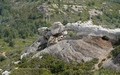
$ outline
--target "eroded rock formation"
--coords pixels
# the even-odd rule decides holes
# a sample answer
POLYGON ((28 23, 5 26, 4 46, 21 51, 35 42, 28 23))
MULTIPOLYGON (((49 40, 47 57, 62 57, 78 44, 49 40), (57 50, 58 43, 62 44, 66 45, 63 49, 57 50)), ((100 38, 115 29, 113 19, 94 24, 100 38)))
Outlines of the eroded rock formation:
POLYGON ((34 57, 38 57, 42 54, 49 53, 56 56, 61 59, 65 60, 67 62, 74 61, 79 62, 83 61, 81 62, 85 62, 88 61, 94 58, 97 58, 104 53, 105 53, 112 48, 112 47, 111 43, 106 41, 99 38, 94 38, 94 40, 92 36, 90 40, 90 36, 89 38, 89 42, 88 42, 87 38, 70 40, 71 39, 67 40, 63 40, 59 42, 56 44, 50 46, 44 49, 33 56, 34 57))
POLYGON ((33 58, 38 57, 42 54, 49 53, 55 55, 59 58, 65 60, 67 62, 74 61, 79 62, 83 61, 84 62, 88 61, 94 58, 99 58, 99 56, 100 56, 108 51, 110 51, 112 49, 112 45, 111 40, 112 40, 116 41, 120 39, 120 29, 111 29, 100 27, 102 26, 93 25, 91 21, 87 21, 89 22, 80 23, 82 22, 70 23, 69 23, 65 26, 59 22, 55 22, 50 28, 44 27, 38 29, 39 35, 40 33, 40 38, 33 43, 33 44, 28 47, 22 52, 21 58, 21 60, 23 56, 32 52, 40 51, 33 56, 33 58), (71 30, 69 31, 74 31, 78 34, 77 35, 75 39, 71 38, 67 39, 66 34, 67 36, 67 31, 71 30))
POLYGON ((105 36, 109 38, 110 39, 115 40, 119 40, 120 38, 120 29, 114 29, 104 28, 101 26, 93 25, 91 21, 87 21, 89 22, 82 23, 78 22, 74 23, 68 23, 66 26, 66 30, 72 30, 76 31, 78 35, 80 35, 84 36, 82 35, 87 36, 97 36, 101 37, 105 36))
POLYGON ((44 27, 38 29, 38 31, 40 35, 40 37, 28 47, 27 46, 23 52, 22 53, 21 58, 22 60, 23 56, 25 56, 32 52, 34 52, 38 50, 41 50, 49 46, 50 45, 58 43, 58 41, 62 40, 65 36, 66 34, 67 36, 67 30, 66 32, 65 27, 62 23, 58 22, 55 22, 50 28, 44 27))

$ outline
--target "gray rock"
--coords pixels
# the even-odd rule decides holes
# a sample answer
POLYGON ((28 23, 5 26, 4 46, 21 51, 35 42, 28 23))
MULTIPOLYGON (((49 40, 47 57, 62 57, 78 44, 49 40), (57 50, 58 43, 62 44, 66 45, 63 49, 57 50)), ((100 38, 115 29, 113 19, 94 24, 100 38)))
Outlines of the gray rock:
MULTIPOLYGON (((102 26, 94 25, 93 26, 91 19, 90 21, 82 23, 80 21, 75 23, 69 23, 65 26, 60 22, 55 22, 50 28, 44 27, 38 29, 38 31, 40 35, 40 37, 28 47, 27 46, 23 52, 22 51, 21 59, 25 56, 33 52, 38 52, 31 58, 39 57, 40 60, 42 58, 41 54, 45 54, 48 53, 57 56, 58 58, 63 60, 67 62, 73 61, 78 62, 84 62, 92 60, 94 58, 98 58, 104 54, 110 51, 111 51, 112 45, 111 43, 114 41, 114 42, 120 40, 120 29, 113 29, 103 28, 102 26), (77 36, 73 38, 66 37, 67 33, 70 29, 70 31, 75 31, 77 34, 77 36)), ((116 70, 120 70, 120 53, 115 59, 111 60, 108 61, 103 64, 103 68, 104 67, 116 70)), ((37 9, 42 12, 45 12, 45 7, 43 6, 41 6, 37 9)))
POLYGON ((120 38, 120 28, 114 29, 104 28, 101 26, 99 26, 91 24, 91 21, 87 21, 89 22, 79 23, 80 22, 72 23, 68 23, 65 27, 66 30, 72 30, 76 31, 78 35, 85 35, 89 36, 87 35, 92 36, 100 36, 98 37, 106 36, 110 38, 111 39, 115 40, 119 40, 120 38))
POLYGON ((102 65, 104 68, 108 68, 112 70, 115 70, 120 71, 120 54, 117 54, 119 55, 115 58, 108 61, 102 65))
POLYGON ((59 42, 56 44, 50 46, 39 52, 32 57, 35 58, 33 57, 38 57, 42 54, 44 54, 48 53, 56 56, 60 59, 62 59, 66 61, 67 62, 73 61, 78 62, 84 61, 85 62, 90 60, 94 58, 98 58, 101 54, 105 53, 107 50, 101 48, 93 45, 89 43, 88 43, 82 39, 78 39, 76 40, 63 40, 59 42))
POLYGON ((43 45, 48 42, 47 41, 46 38, 45 40, 43 36, 42 36, 40 37, 30 45, 31 46, 26 47, 24 51, 22 51, 22 55, 24 53, 29 53, 27 54, 37 51, 39 48, 39 46, 43 45))
POLYGON ((64 27, 63 24, 60 22, 55 22, 50 28, 52 35, 59 34, 57 33, 62 33, 64 30, 65 25, 64 27))
POLYGON ((28 47, 24 50, 23 55, 21 55, 21 57, 32 52, 36 52, 38 50, 42 50, 32 57, 37 57, 41 54, 48 53, 55 55, 59 58, 64 60, 68 62, 72 60, 77 62, 86 61, 84 62, 91 60, 91 59, 99 57, 100 55, 104 53, 111 48, 112 48, 111 42, 107 41, 101 38, 104 36, 105 36, 111 39, 115 39, 116 41, 116 38, 119 39, 120 29, 107 29, 100 26, 93 25, 91 20, 87 22, 81 23, 82 22, 70 23, 69 23, 65 26, 59 22, 55 22, 50 28, 44 27, 38 29, 39 34, 40 32, 41 37, 28 47), (77 37, 82 36, 88 37, 84 39, 77 38, 79 39, 70 39, 62 40, 69 30, 70 30, 76 31, 78 35, 77 37), (93 36, 96 37, 96 38, 93 38, 93 36), (98 36, 100 38, 97 38, 98 36), (91 39, 92 38, 94 39, 91 39))
POLYGON ((120 64, 120 52, 115 59, 112 61, 116 64, 120 64))
POLYGON ((41 36, 43 36, 47 33, 46 29, 47 31, 48 27, 40 27, 42 28, 38 28, 38 31, 41 36))

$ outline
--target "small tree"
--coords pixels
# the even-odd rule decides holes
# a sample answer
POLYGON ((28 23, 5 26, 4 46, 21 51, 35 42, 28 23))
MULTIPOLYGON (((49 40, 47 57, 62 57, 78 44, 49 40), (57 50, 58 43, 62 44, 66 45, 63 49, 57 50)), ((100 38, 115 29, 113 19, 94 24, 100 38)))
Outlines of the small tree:
POLYGON ((63 21, 63 25, 65 25, 69 22, 66 20, 65 20, 63 21))
POLYGON ((14 47, 15 43, 14 41, 10 41, 9 44, 10 47, 14 47))
POLYGON ((60 8, 61 2, 60 4, 60 0, 58 0, 58 4, 60 8))

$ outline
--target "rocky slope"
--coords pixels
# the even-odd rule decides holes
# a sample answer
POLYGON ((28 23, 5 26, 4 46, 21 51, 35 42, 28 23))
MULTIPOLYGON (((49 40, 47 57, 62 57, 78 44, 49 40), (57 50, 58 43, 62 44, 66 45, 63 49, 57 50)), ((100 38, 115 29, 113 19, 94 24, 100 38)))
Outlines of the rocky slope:
POLYGON ((55 55, 59 58, 65 60, 67 62, 74 61, 79 62, 83 61, 81 62, 85 62, 88 61, 94 58, 97 58, 101 55, 105 53, 111 49, 112 47, 111 43, 107 41, 103 40, 100 38, 94 38, 93 40, 93 37, 89 37, 89 41, 88 38, 77 39, 71 40, 73 39, 63 40, 61 41, 56 44, 50 46, 44 49, 33 56, 34 57, 39 57, 41 53, 42 54, 49 53, 53 55, 55 55))
POLYGON ((55 22, 50 28, 44 27, 38 29, 39 33, 40 33, 41 37, 32 44, 22 52, 21 59, 26 55, 31 53, 32 52, 37 52, 34 56, 33 54, 33 58, 37 57, 41 57, 42 54, 46 54, 47 53, 57 56, 58 58, 63 60, 67 62, 73 61, 78 62, 84 62, 92 60, 93 58, 97 58, 101 61, 97 64, 97 67, 99 63, 101 63, 102 60, 107 57, 109 53, 112 49, 113 48, 112 43, 120 39, 119 37, 120 31, 120 29, 107 29, 100 26, 93 25, 91 21, 87 21, 89 22, 80 23, 82 22, 70 23, 69 23, 65 26, 59 22, 55 22), (74 31, 78 34, 76 36, 72 37, 68 37, 67 32, 68 34, 69 29, 70 31, 74 31))

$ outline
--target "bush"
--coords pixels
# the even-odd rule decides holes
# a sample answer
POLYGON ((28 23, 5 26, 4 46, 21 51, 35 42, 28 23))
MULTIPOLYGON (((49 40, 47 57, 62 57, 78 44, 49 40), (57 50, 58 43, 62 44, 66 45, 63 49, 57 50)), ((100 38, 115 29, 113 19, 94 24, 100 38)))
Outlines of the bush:
POLYGON ((6 58, 2 55, 0 55, 0 61, 4 61, 6 58))
MULTIPOLYGON (((92 68, 94 65, 95 64, 98 62, 98 58, 97 60, 96 58, 90 61, 86 62, 76 63, 77 62, 66 63, 62 60, 59 59, 55 56, 48 54, 43 54, 45 55, 41 55, 43 56, 42 59, 36 58, 33 59, 26 62, 24 62, 20 64, 18 64, 18 67, 21 68, 27 68, 25 69, 29 68, 34 69, 34 68, 43 69, 43 68, 50 71, 50 73, 52 73, 54 75, 92 75, 92 71, 91 73, 92 68)), ((48 75, 46 74, 50 75, 48 71, 45 75, 48 75)), ((38 72, 38 75, 43 73, 38 72)), ((21 75, 25 75, 23 72, 21 75)), ((26 75, 28 75, 27 73, 26 75)))
POLYGON ((69 22, 66 20, 65 20, 63 21, 63 25, 65 25, 69 22))
POLYGON ((14 47, 15 43, 14 41, 10 41, 9 44, 10 47, 14 47))
POLYGON ((111 70, 109 69, 102 68, 100 69, 99 70, 94 72, 92 75, 120 75, 120 72, 118 71, 111 70))
POLYGON ((99 63, 98 65, 99 69, 101 67, 103 63, 99 63))
POLYGON ((21 68, 17 70, 15 70, 10 74, 13 75, 51 75, 51 73, 48 69, 42 68, 41 69, 37 68, 21 68))
POLYGON ((112 53, 113 57, 116 57, 120 52, 120 46, 116 47, 113 51, 112 49, 111 55, 112 53))
POLYGON ((23 63, 27 62, 27 60, 28 60, 26 56, 24 56, 21 61, 23 63))
POLYGON ((73 37, 77 36, 77 33, 74 31, 68 31, 68 35, 71 37, 73 37))

